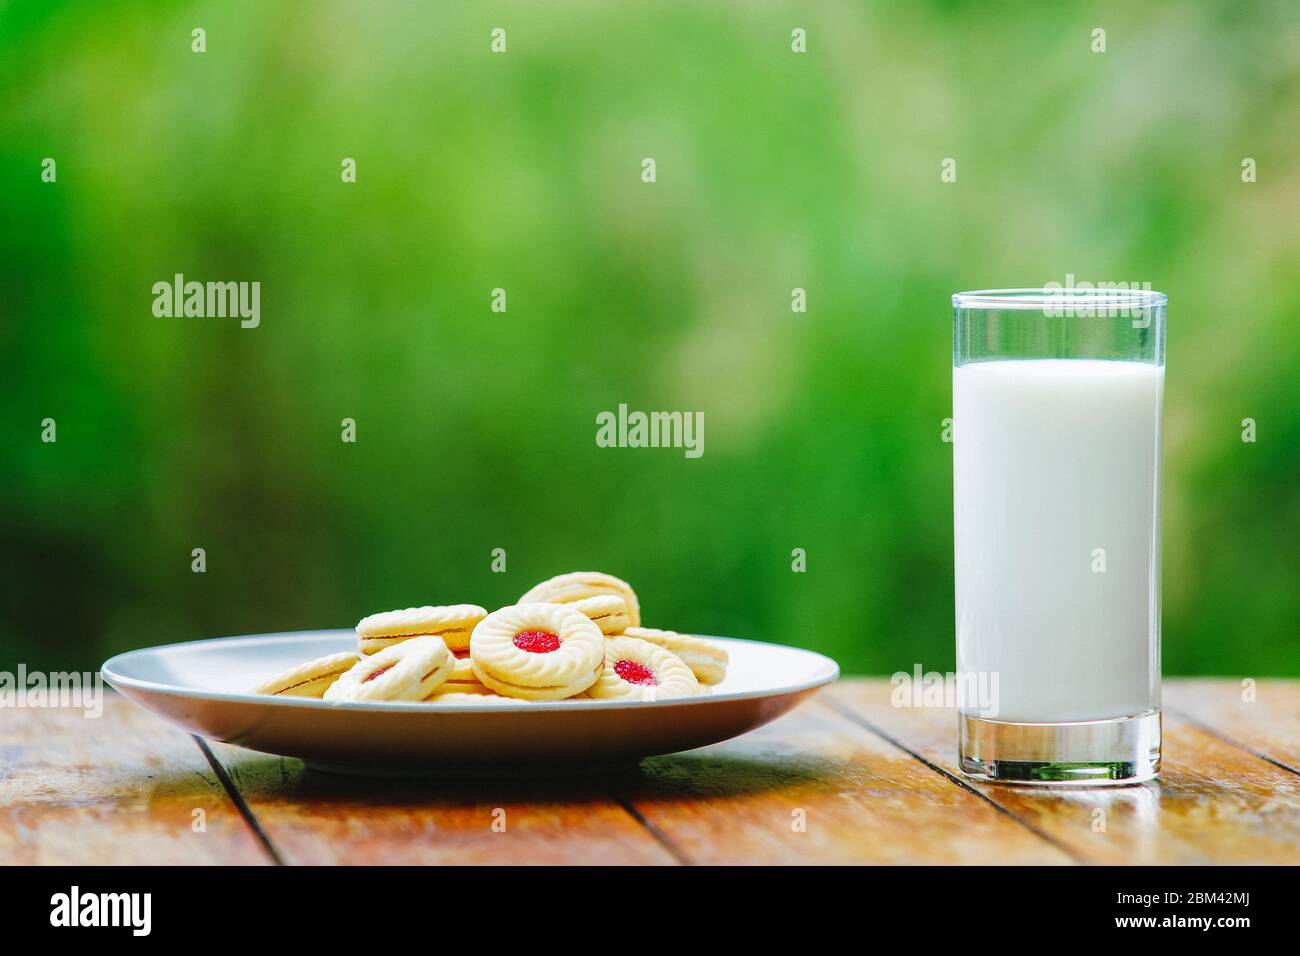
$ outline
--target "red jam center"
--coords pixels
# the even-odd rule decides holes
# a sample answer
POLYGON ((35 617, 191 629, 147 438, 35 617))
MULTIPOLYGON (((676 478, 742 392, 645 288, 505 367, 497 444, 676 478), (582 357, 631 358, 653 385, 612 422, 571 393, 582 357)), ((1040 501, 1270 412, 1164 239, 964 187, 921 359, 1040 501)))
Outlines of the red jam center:
POLYGON ((554 633, 543 630, 529 630, 517 633, 513 639, 514 645, 522 650, 533 653, 548 653, 558 650, 561 645, 559 637, 554 633))
POLYGON ((386 672, 396 665, 394 664, 389 664, 371 673, 363 679, 363 683, 373 680, 386 672))
POLYGON ((654 671, 642 664, 629 660, 617 660, 614 665, 614 672, 623 680, 632 684, 653 686, 658 684, 654 671))

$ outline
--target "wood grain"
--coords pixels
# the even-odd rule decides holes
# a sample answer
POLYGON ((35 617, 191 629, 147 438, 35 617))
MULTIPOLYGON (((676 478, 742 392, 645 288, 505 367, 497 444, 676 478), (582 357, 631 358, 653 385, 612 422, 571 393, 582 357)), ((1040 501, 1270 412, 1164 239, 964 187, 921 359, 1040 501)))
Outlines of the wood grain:
MULTIPOLYGON (((1189 864, 1300 863, 1300 776, 1208 734, 1182 720, 1165 715, 1163 771, 1158 781, 1124 788, 1054 790, 968 782, 969 786, 1032 828, 1089 862, 1113 864, 1189 864)), ((949 709, 900 709, 890 705, 887 680, 843 682, 830 690, 830 700, 943 771, 956 776, 956 715, 949 709)), ((989 853, 1001 857, 1002 849, 990 843, 989 853)))
POLYGON ((1191 722, 1212 735, 1220 737, 1277 763, 1295 773, 1300 773, 1300 681, 1260 680, 1248 692, 1239 680, 1179 680, 1166 684, 1163 703, 1168 711, 1191 722))
POLYGON ((271 859, 241 815, 192 738, 107 690, 102 717, 89 718, 80 709, 31 709, 6 707, 0 714, 0 859, 9 864, 263 864, 271 859), (196 811, 202 811, 204 831, 196 832, 196 811))
POLYGON ((1260 681, 1255 703, 1244 703, 1236 681, 1167 681, 1164 762, 1160 781, 1127 788, 1048 790, 975 783, 960 775, 955 762, 956 717, 950 709, 894 709, 887 680, 849 679, 779 721, 735 740, 683 754, 649 759, 625 774, 544 780, 403 781, 338 777, 306 770, 300 762, 197 741, 110 692, 101 718, 89 719, 76 710, 6 709, 0 716, 0 859, 8 863, 546 863, 659 864, 682 863, 1300 863, 1300 682, 1260 681), (194 830, 194 810, 204 811, 206 830, 194 830))
POLYGON ((286 864, 672 864, 675 857, 627 809, 610 799, 607 777, 546 780, 487 780, 459 781, 372 779, 329 775, 305 768, 299 760, 261 755, 222 744, 209 745, 286 864))
POLYGON ((1070 863, 1070 856, 967 789, 962 788, 898 748, 815 701, 772 724, 728 742, 688 753, 644 761, 640 772, 620 780, 616 791, 689 862, 715 864, 815 863, 850 864, 1070 863), (990 859, 990 848, 998 848, 997 860, 990 859))

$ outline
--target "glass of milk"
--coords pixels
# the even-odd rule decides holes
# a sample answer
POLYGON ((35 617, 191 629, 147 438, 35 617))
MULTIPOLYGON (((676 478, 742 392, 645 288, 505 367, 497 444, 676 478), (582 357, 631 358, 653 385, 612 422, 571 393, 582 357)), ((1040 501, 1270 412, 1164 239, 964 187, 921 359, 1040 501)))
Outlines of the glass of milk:
POLYGON ((976 291, 954 294, 953 414, 956 641, 959 686, 985 688, 985 693, 959 696, 960 766, 966 774, 980 779, 1031 784, 1117 784, 1155 778, 1160 766, 1160 492, 1166 296, 1152 291, 1066 288, 976 291))

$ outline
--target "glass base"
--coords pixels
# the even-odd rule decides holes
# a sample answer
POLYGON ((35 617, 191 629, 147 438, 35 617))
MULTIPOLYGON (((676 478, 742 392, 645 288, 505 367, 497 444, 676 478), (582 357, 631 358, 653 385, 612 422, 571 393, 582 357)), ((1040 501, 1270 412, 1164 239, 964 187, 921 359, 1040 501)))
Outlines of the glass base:
POLYGON ((984 781, 1043 786, 1097 786, 1134 784, 1156 778, 1161 768, 1161 715, 1158 709, 1141 714, 1106 720, 1054 723, 1016 723, 959 715, 960 769, 970 777, 984 781))

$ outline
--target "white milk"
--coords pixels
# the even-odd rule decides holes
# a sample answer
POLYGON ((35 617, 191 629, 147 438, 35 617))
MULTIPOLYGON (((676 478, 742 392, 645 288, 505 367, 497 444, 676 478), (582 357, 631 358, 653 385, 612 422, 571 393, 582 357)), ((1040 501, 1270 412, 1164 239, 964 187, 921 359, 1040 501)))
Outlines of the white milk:
POLYGON ((998 721, 1052 722, 1113 718, 1138 714, 1159 707, 1159 546, 1157 526, 1163 369, 1149 364, 1092 360, 1007 360, 968 364, 954 369, 954 502, 958 671, 998 673, 998 721))

